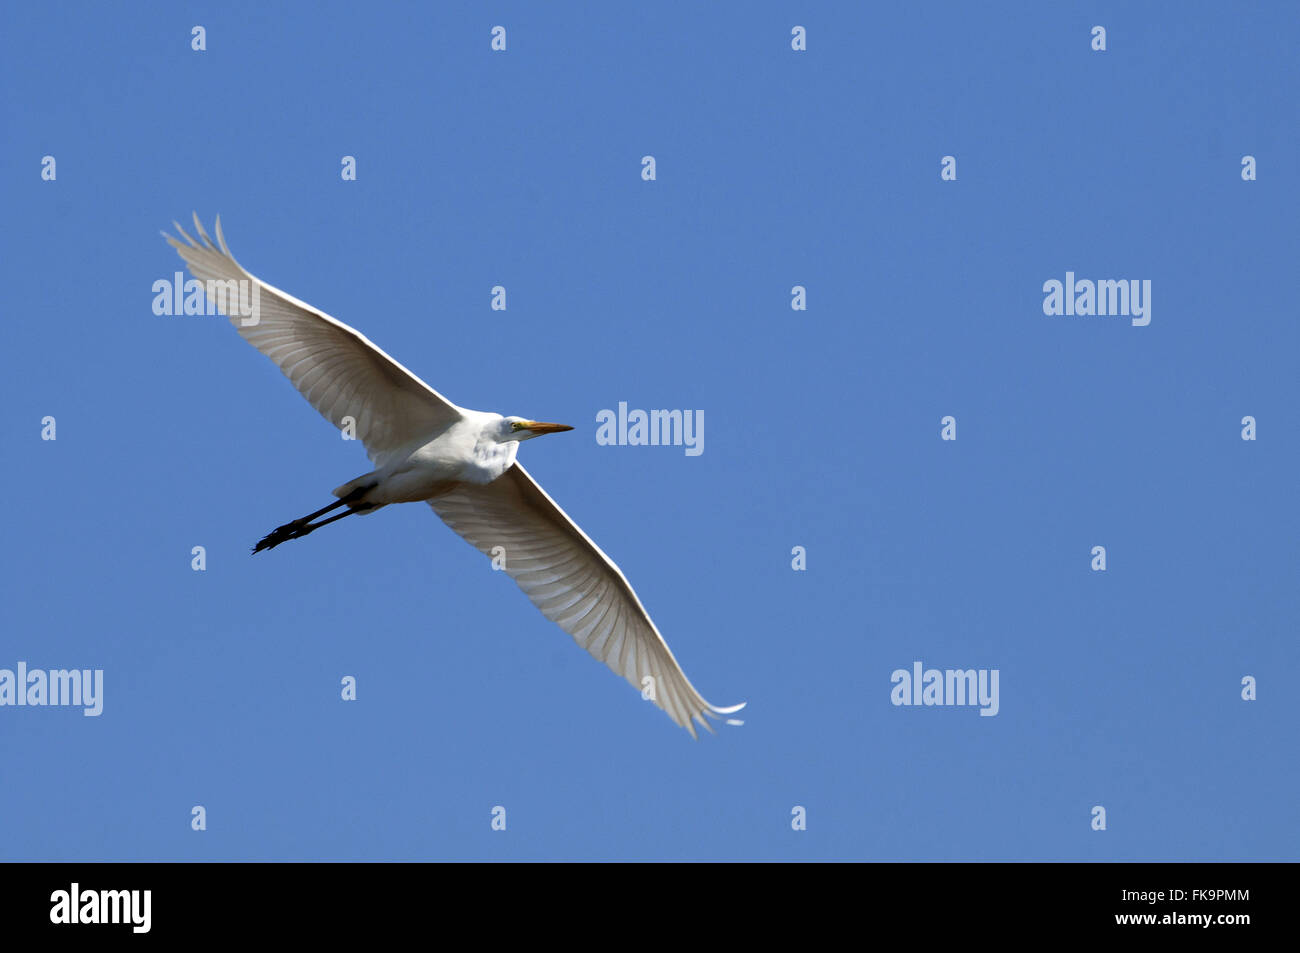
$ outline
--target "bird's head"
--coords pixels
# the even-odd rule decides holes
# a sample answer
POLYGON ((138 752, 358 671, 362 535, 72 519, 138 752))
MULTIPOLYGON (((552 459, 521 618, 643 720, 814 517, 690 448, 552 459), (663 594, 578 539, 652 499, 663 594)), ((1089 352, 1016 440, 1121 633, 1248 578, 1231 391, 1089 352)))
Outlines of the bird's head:
POLYGON ((545 434, 563 432, 573 430, 571 426, 556 423, 540 422, 514 416, 502 418, 500 442, 513 440, 522 441, 545 434))

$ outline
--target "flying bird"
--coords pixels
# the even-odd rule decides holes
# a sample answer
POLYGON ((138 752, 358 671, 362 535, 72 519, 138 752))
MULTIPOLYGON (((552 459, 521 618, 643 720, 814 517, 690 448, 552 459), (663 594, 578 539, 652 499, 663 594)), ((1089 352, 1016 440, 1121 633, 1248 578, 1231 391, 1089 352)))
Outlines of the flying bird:
POLYGON ((337 428, 350 416, 375 469, 334 489, 335 502, 274 530, 256 544, 253 553, 271 549, 353 514, 371 513, 390 504, 426 501, 447 525, 485 555, 504 558, 504 569, 545 617, 558 624, 582 647, 651 698, 679 725, 696 737, 695 722, 713 732, 707 718, 723 718, 745 706, 714 707, 695 690, 620 569, 559 507, 515 458, 521 441, 574 429, 565 425, 466 409, 452 403, 351 327, 249 274, 231 255, 217 217, 215 245, 194 214, 197 241, 174 223, 184 241, 163 233, 242 337, 274 362, 312 406, 337 428))

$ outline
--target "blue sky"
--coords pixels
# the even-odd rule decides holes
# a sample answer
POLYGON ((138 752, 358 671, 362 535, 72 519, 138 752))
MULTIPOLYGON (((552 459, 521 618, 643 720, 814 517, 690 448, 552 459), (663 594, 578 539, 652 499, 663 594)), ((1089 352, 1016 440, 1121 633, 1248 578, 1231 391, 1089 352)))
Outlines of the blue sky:
POLYGON ((1295 12, 1291 5, 1138 4, 646 5, 325 4, 8 7, 1 39, 7 338, 0 381, 8 477, 0 667, 103 669, 104 711, 0 706, 0 857, 23 859, 564 859, 1231 860, 1300 858, 1296 759, 1297 451, 1295 12), (716 705, 746 700, 745 725, 694 741, 578 647, 422 505, 391 507, 251 559, 250 544, 370 467, 222 318, 154 316, 152 284, 181 266, 158 232, 191 213, 221 217, 234 253, 253 273, 353 325, 458 404, 577 426, 521 448, 530 471, 626 572, 695 685, 716 705), (705 451, 596 444, 596 414, 619 405, 704 411, 705 451), (1151 319, 1045 316, 1043 283, 1078 277, 1151 281, 1151 319), (892 672, 924 667, 999 671, 1000 709, 891 705, 892 672), (507 311, 489 309, 492 286, 507 288, 507 311), (357 678, 357 701, 340 700, 342 676, 357 678), (494 25, 506 27, 507 51, 489 50, 494 25), (1089 48, 1095 24, 1107 27, 1106 52, 1089 48), (792 286, 807 288, 807 311, 791 310, 792 286), (1256 157, 1258 180, 1242 181, 1242 156, 1256 157), (807 28, 807 51, 790 49, 793 26, 807 28), (356 157, 357 180, 341 180, 341 157, 356 157), (944 155, 957 158, 957 180, 939 178, 944 155), (193 25, 206 27, 206 51, 190 49, 193 25), (489 829, 496 805, 507 808, 507 831, 489 829), (192 806, 206 808, 207 830, 191 830, 192 806))

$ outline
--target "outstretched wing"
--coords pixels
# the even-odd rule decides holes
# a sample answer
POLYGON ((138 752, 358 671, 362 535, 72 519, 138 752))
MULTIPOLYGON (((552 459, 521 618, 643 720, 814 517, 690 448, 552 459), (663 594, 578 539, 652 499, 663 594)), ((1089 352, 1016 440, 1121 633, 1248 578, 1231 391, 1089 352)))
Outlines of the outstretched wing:
POLYGON ((711 705, 695 690, 621 571, 533 480, 518 461, 501 477, 487 485, 463 483, 451 492, 428 501, 437 514, 463 538, 490 557, 495 547, 503 547, 504 569, 545 616, 566 631, 580 645, 641 691, 646 675, 653 679, 656 703, 678 724, 697 736, 692 719, 712 731, 704 716, 719 717, 738 711, 745 703, 724 709, 711 705))
POLYGON ((221 312, 227 315, 242 336, 277 365, 299 391, 331 424, 342 429, 345 416, 355 420, 355 432, 378 467, 386 455, 422 438, 428 438, 460 419, 461 411, 356 330, 253 276, 235 261, 224 240, 219 217, 216 222, 217 246, 211 241, 195 213, 198 242, 175 224, 185 242, 164 233, 221 312))

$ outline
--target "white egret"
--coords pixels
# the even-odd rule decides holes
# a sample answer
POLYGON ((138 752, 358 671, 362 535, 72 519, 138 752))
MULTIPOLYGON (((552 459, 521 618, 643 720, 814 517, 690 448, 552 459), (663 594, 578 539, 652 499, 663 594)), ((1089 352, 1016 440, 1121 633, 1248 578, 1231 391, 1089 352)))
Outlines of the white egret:
POLYGON ((350 417, 375 469, 333 490, 336 502, 272 531, 253 548, 255 553, 301 537, 350 514, 372 512, 388 504, 425 501, 456 532, 483 553, 504 558, 504 569, 540 611, 572 636, 577 643, 654 700, 674 721, 696 736, 694 721, 713 731, 706 718, 731 715, 745 704, 722 708, 711 705, 694 689, 622 572, 532 479, 515 457, 521 440, 573 429, 568 426, 464 409, 450 402, 352 328, 249 274, 230 254, 217 217, 215 246, 195 214, 197 241, 176 225, 185 242, 164 233, 222 312, 245 339, 274 362, 315 409, 338 428, 350 417), (239 287, 243 282, 244 303, 255 302, 252 315, 241 315, 229 291, 239 287), (340 506, 343 513, 319 519, 340 506))

